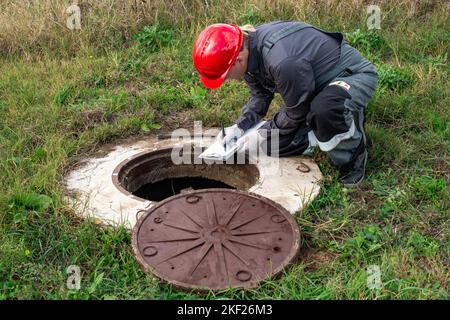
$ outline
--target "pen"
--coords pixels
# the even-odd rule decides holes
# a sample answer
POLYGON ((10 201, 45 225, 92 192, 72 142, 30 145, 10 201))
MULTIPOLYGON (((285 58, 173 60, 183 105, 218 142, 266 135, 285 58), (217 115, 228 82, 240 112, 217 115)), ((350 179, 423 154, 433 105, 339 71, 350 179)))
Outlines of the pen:
MULTIPOLYGON (((222 138, 223 139, 224 139, 226 134, 225 135, 225 131, 224 127, 223 122, 221 122, 222 138)), ((223 146, 223 147, 226 152, 226 144, 224 141, 223 146)))

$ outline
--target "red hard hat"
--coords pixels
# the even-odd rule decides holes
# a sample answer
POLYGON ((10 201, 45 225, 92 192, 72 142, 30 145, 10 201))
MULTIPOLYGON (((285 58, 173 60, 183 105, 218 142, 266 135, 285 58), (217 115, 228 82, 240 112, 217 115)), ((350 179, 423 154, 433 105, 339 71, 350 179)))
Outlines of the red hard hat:
POLYGON ((208 88, 214 89, 219 87, 224 81, 229 71, 234 64, 237 58, 241 48, 243 40, 243 34, 241 30, 237 25, 231 24, 214 24, 205 28, 196 39, 192 54, 194 65, 197 70, 200 74, 200 78, 203 84, 208 88))

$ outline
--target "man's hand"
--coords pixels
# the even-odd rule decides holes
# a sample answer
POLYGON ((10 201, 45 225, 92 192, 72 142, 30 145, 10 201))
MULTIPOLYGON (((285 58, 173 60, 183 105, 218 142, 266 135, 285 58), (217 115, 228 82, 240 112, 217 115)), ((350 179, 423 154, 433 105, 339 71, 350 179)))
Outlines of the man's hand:
POLYGON ((223 135, 222 131, 220 131, 216 138, 217 139, 221 141, 227 148, 232 147, 236 144, 238 138, 239 139, 244 133, 245 132, 241 129, 235 124, 233 126, 224 128, 225 134, 225 138, 223 135))

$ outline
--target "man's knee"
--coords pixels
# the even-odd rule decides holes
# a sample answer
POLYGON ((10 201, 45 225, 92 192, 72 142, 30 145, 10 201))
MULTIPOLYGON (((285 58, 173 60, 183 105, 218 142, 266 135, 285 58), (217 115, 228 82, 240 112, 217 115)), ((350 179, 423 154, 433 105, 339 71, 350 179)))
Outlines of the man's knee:
POLYGON ((309 126, 314 132, 319 141, 327 141, 337 134, 345 132, 349 130, 349 128, 345 118, 346 109, 345 104, 346 99, 350 99, 351 95, 342 87, 335 85, 325 87, 311 102, 311 109, 307 117, 307 121, 309 126))

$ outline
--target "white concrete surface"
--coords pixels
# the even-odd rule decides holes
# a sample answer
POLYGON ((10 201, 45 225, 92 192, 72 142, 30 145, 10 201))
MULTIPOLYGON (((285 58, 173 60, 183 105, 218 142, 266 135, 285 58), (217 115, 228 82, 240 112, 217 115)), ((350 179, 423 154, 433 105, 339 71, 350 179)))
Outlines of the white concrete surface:
MULTIPOLYGON (((118 190, 112 181, 112 175, 115 168, 123 161, 145 151, 152 151, 170 147, 180 144, 168 139, 159 140, 156 136, 128 144, 118 145, 103 156, 94 156, 84 161, 66 176, 67 199, 76 212, 85 217, 94 217, 98 223, 107 224, 124 224, 130 228, 135 224, 138 211, 150 208, 154 203, 146 200, 124 194, 118 190)), ((260 173, 259 180, 248 191, 264 196, 280 204, 293 214, 300 210, 319 194, 322 175, 318 167, 311 159, 306 157, 273 158, 262 155, 256 165, 260 173), (303 172, 297 169, 302 168, 304 163, 310 168, 310 172, 303 172)), ((211 138, 196 138, 192 140, 195 146, 207 146, 212 142, 211 138)))

